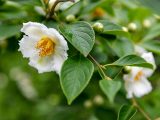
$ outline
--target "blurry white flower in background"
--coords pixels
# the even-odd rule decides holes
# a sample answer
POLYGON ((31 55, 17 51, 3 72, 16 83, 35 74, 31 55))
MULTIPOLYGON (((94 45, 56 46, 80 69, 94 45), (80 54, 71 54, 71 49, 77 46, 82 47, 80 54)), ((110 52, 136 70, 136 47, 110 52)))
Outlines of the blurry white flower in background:
POLYGON ((17 82, 18 87, 20 91, 21 91, 23 96, 30 100, 35 100, 38 96, 38 94, 36 90, 32 84, 31 79, 29 75, 30 74, 28 74, 24 72, 19 68, 14 68, 12 69, 11 69, 10 73, 10 77, 17 82))
POLYGON ((153 64, 154 68, 154 69, 145 68, 141 67, 130 67, 129 66, 130 70, 129 74, 125 74, 123 77, 123 78, 125 81, 125 88, 127 92, 127 98, 131 98, 135 96, 136 97, 142 97, 144 95, 149 93, 152 89, 151 83, 149 82, 147 78, 151 76, 153 73, 156 67, 154 57, 152 53, 150 52, 148 52, 142 48, 138 47, 136 49, 136 53, 139 49, 138 54, 148 62, 152 64, 153 64))
POLYGON ((23 55, 23 57, 28 58, 30 59, 29 65, 37 69, 39 73, 54 71, 56 71, 59 75, 62 65, 67 58, 68 55, 67 54, 68 46, 66 41, 64 38, 56 29, 52 28, 48 28, 44 25, 39 23, 31 22, 27 22, 29 23, 24 23, 22 28, 21 31, 21 32, 25 33, 25 34, 19 43, 20 46, 19 51, 21 51, 23 55))

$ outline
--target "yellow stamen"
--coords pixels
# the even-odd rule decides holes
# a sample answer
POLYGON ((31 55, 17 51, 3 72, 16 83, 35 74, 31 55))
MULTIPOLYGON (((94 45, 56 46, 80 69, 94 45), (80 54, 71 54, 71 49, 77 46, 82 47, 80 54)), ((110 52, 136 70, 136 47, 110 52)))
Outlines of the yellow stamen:
POLYGON ((135 77, 134 80, 137 81, 140 79, 143 74, 142 70, 141 72, 140 70, 135 77))
POLYGON ((54 41, 48 37, 44 36, 46 37, 42 37, 37 43, 36 48, 40 50, 39 52, 39 56, 42 57, 49 56, 54 53, 55 48, 55 44, 56 45, 54 41))

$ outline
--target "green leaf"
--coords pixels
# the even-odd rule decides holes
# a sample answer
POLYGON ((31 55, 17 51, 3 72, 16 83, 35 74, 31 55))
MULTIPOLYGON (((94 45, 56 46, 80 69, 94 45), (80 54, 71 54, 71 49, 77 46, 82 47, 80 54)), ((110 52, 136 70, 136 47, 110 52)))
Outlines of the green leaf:
POLYGON ((92 49, 95 41, 95 34, 92 28, 87 22, 79 21, 80 22, 76 22, 70 25, 60 25, 59 28, 60 31, 69 42, 79 51, 85 56, 87 56, 92 49))
POLYGON ((118 66, 136 66, 149 68, 153 69, 153 65, 149 63, 148 63, 142 58, 136 55, 128 55, 123 57, 122 57, 116 61, 114 63, 105 65, 106 66, 111 66, 109 65, 118 66))
POLYGON ((155 53, 160 54, 160 41, 156 40, 157 41, 153 40, 148 40, 150 41, 146 41, 140 44, 140 45, 146 49, 155 53))
POLYGON ((118 39, 107 41, 107 42, 114 52, 120 57, 125 56, 123 55, 133 54, 134 52, 134 48, 133 43, 129 40, 124 38, 122 39, 118 39))
POLYGON ((96 21, 102 23, 104 27, 104 29, 102 33, 103 34, 119 35, 120 35, 124 36, 129 37, 129 33, 124 31, 121 26, 118 25, 107 20, 98 20, 100 21, 96 21))
POLYGON ((105 80, 100 80, 99 83, 101 89, 108 98, 111 103, 113 103, 114 99, 115 96, 118 91, 120 90, 121 86, 121 82, 119 81, 107 80, 103 79, 105 80))
POLYGON ((60 81, 62 89, 64 93, 67 98, 68 102, 68 104, 71 104, 74 99, 82 92, 89 82, 93 73, 94 69, 94 67, 92 63, 86 58, 81 55, 79 56, 75 56, 70 58, 66 60, 62 68, 60 76, 60 81))
POLYGON ((60 14, 64 17, 68 15, 72 15, 70 14, 74 15, 77 15, 79 11, 80 11, 82 7, 83 1, 79 1, 77 2, 67 9, 60 14))
POLYGON ((148 7, 153 11, 158 14, 160 14, 160 6, 159 8, 160 4, 160 1, 158 0, 137 0, 137 1, 142 3, 144 5, 148 7))
POLYGON ((147 41, 155 38, 159 36, 160 34, 160 24, 155 24, 157 25, 154 25, 150 28, 148 32, 144 37, 142 40, 143 41, 147 41))
POLYGON ((118 116, 118 119, 116 120, 129 120, 135 115, 137 111, 135 107, 133 106, 127 105, 123 105, 120 109, 118 116))
POLYGON ((19 33, 20 31, 21 26, 20 25, 16 25, 4 24, 0 24, 0 31, 2 31, 4 32, 0 32, 0 39, 4 39, 15 35, 19 33))

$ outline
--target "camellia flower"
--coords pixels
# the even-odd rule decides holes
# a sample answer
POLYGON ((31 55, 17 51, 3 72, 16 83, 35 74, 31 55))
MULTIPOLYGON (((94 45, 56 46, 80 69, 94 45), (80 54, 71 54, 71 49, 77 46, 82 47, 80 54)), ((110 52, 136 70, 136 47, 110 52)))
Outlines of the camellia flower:
POLYGON ((153 74, 155 67, 155 61, 152 53, 151 52, 147 52, 146 54, 146 52, 141 55, 142 59, 143 58, 148 62, 152 64, 153 64, 154 68, 154 69, 145 68, 141 67, 128 67, 130 68, 130 72, 129 74, 125 74, 123 77, 123 78, 125 81, 125 88, 127 92, 127 98, 131 98, 135 96, 136 97, 140 97, 144 95, 149 93, 152 89, 151 83, 149 82, 147 78, 151 76, 153 74))
POLYGON ((21 31, 22 32, 25 34, 19 43, 20 46, 19 51, 21 51, 23 55, 23 57, 29 58, 30 61, 29 64, 30 65, 37 69, 39 73, 54 71, 56 71, 59 75, 62 65, 67 58, 68 55, 67 54, 68 47, 67 43, 64 38, 56 29, 52 28, 48 28, 44 25, 39 23, 33 22, 27 22, 29 23, 24 23, 22 28, 21 31))

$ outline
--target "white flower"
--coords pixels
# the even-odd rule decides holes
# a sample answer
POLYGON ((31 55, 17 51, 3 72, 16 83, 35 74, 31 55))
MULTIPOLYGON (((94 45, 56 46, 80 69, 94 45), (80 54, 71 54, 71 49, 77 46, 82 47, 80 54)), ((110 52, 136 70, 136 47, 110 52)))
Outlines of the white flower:
POLYGON ((54 71, 56 71, 59 75, 62 65, 67 58, 67 52, 68 48, 67 43, 64 38, 56 29, 52 28, 48 28, 44 25, 39 23, 31 22, 27 22, 29 23, 24 23, 22 28, 21 31, 21 32, 25 33, 25 34, 19 43, 20 46, 19 51, 21 51, 23 55, 23 57, 29 58, 30 61, 29 64, 30 65, 37 69, 39 73, 54 71))
POLYGON ((129 74, 123 76, 123 78, 125 81, 125 88, 127 92, 127 98, 131 98, 135 96, 136 97, 140 97, 144 95, 149 93, 152 89, 151 83, 149 82, 147 78, 151 76, 153 73, 155 68, 155 63, 153 55, 150 51, 149 53, 143 53, 141 57, 145 59, 148 62, 152 64, 153 64, 154 68, 154 69, 151 69, 139 67, 130 67, 131 70, 129 74))

